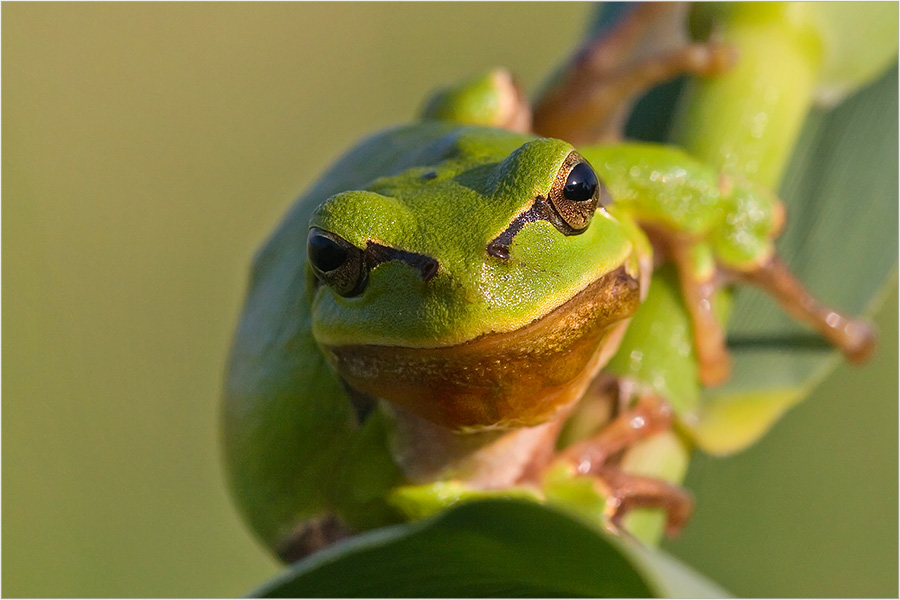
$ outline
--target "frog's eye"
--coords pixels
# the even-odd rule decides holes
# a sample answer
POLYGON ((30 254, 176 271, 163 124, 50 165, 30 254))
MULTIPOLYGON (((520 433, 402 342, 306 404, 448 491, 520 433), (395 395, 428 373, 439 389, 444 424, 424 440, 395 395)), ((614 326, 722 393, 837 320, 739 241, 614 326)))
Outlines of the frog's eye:
POLYGON ((547 220, 564 235, 569 236, 580 234, 586 230, 598 206, 607 206, 610 201, 609 193, 588 162, 578 152, 572 151, 566 158, 559 170, 546 198, 539 196, 535 197, 533 205, 514 219, 509 226, 487 245, 487 253, 503 260, 509 259, 509 247, 514 237, 527 223, 539 220, 547 220))
POLYGON ((582 162, 575 165, 570 172, 562 189, 562 194, 565 199, 575 202, 582 202, 592 200, 599 186, 599 182, 592 168, 586 163, 582 162))
POLYGON ((570 235, 580 233, 586 229, 605 189, 588 162, 576 152, 571 152, 560 169, 548 195, 549 204, 551 208, 550 220, 563 234, 570 235))
POLYGON ((307 246, 307 257, 312 268, 317 277, 341 296, 350 297, 359 295, 365 288, 368 278, 368 270, 365 263, 363 251, 348 242, 339 236, 317 228, 311 228, 308 235, 307 246))

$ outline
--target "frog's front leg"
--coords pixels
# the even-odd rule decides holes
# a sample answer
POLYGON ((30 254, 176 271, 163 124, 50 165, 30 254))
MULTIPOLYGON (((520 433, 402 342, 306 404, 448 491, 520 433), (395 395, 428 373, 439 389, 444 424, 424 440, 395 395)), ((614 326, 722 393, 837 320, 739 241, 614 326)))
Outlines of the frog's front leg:
POLYGON ((623 411, 597 434, 570 446, 560 453, 557 458, 572 463, 580 474, 596 474, 608 461, 612 455, 632 445, 639 440, 652 434, 667 430, 672 426, 673 418, 671 410, 663 400, 654 394, 645 392, 640 394, 634 406, 623 411))
POLYGON ((718 385, 728 380, 731 372, 731 362, 724 329, 716 313, 715 296, 723 282, 708 245, 675 235, 654 234, 653 228, 647 228, 656 248, 662 248, 665 255, 672 260, 678 272, 681 292, 692 320, 694 343, 698 364, 700 382, 708 386, 718 385))
POLYGON ((645 144, 587 148, 584 154, 597 165, 616 201, 610 208, 621 219, 635 219, 649 239, 657 261, 670 261, 675 265, 686 309, 690 313, 700 381, 707 386, 723 383, 730 375, 730 361, 723 327, 724 317, 716 307, 717 291, 733 281, 758 286, 774 297, 790 315, 814 327, 852 360, 864 360, 874 345, 875 334, 864 321, 851 319, 820 304, 810 296, 777 257, 774 243, 786 220, 783 204, 771 191, 738 175, 716 172, 675 149, 645 144))
POLYGON ((534 131, 540 135, 564 139, 575 145, 620 140, 631 106, 638 96, 653 86, 686 73, 702 76, 716 75, 734 64, 736 57, 731 48, 714 42, 690 43, 685 30, 687 5, 683 3, 647 3, 637 5, 609 32, 588 42, 574 57, 559 80, 540 100, 534 110, 534 131))
POLYGON ((613 527, 621 530, 621 520, 634 508, 662 508, 667 514, 666 532, 670 535, 677 534, 687 521, 693 508, 693 500, 685 490, 668 482, 627 472, 616 462, 620 453, 643 439, 671 429, 674 417, 671 407, 659 396, 623 378, 617 378, 619 397, 637 397, 634 405, 626 408, 595 435, 573 444, 558 454, 543 472, 552 477, 557 476, 560 468, 568 469, 572 477, 592 477, 605 500, 604 512, 613 527))

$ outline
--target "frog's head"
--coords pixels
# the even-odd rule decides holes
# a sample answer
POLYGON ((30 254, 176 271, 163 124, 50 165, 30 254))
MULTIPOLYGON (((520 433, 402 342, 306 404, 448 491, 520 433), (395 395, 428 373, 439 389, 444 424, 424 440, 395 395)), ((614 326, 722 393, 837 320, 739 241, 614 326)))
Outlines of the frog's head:
POLYGON ((308 258, 314 336, 341 377, 353 388, 396 404, 436 423, 458 429, 534 425, 551 419, 573 402, 600 365, 603 342, 614 328, 636 310, 639 296, 630 243, 621 225, 605 211, 606 191, 589 164, 567 143, 551 139, 532 139, 477 130, 457 137, 437 161, 373 181, 365 190, 342 192, 327 199, 310 218, 308 258))

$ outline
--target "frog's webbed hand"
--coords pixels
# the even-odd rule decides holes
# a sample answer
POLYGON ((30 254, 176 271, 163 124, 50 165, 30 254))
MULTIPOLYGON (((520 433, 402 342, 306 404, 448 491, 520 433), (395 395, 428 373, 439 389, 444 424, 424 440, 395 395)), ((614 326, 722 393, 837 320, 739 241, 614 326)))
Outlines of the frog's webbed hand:
POLYGON ((636 5, 614 28, 603 36, 590 40, 573 58, 557 81, 537 103, 534 112, 534 131, 539 135, 563 139, 576 145, 617 140, 621 138, 627 116, 633 103, 641 93, 653 86, 685 73, 706 76, 722 72, 735 62, 736 55, 730 47, 714 43, 689 43, 685 29, 687 6, 683 3, 646 3, 636 5))
MULTIPOLYGON (((670 407, 657 396, 646 392, 637 394, 637 403, 632 407, 624 410, 597 434, 584 440, 574 443, 559 454, 557 458, 571 462, 581 474, 594 474, 607 463, 611 456, 629 447, 638 441, 650 435, 671 429, 673 418, 670 407)), ((627 388, 620 384, 619 394, 627 393, 627 388)))
POLYGON ((626 472, 617 464, 616 456, 644 438, 672 429, 673 415, 668 404, 656 395, 631 385, 627 379, 617 379, 620 397, 630 398, 633 394, 638 399, 633 406, 625 409, 595 435, 571 445, 556 456, 552 464, 568 463, 576 474, 593 476, 604 491, 611 524, 617 527, 628 512, 635 508, 661 508, 667 512, 667 535, 674 535, 683 527, 691 513, 694 501, 684 489, 662 480, 645 477, 626 472))
POLYGON ((776 254, 754 269, 745 271, 731 270, 723 270, 723 274, 729 279, 741 281, 760 288, 773 297, 790 316, 811 326, 843 353, 847 360, 853 363, 861 363, 870 358, 876 346, 877 336, 875 328, 865 319, 850 317, 822 304, 807 291, 776 254))

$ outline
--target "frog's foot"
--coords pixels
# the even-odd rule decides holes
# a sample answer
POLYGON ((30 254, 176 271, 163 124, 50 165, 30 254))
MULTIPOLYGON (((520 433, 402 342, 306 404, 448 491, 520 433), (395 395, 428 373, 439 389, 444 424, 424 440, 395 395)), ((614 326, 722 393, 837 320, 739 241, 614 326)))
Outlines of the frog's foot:
POLYGON ((680 487, 662 480, 629 474, 614 466, 608 466, 600 470, 598 476, 610 491, 607 502, 611 514, 610 523, 618 529, 622 529, 621 520, 632 510, 638 508, 660 508, 666 511, 667 516, 666 527, 666 535, 672 537, 678 534, 687 522, 693 510, 693 499, 687 491, 680 487))
POLYGON ((550 473, 562 462, 573 476, 587 476, 592 478, 603 499, 610 526, 618 532, 628 532, 621 527, 621 520, 634 508, 661 508, 667 512, 666 534, 676 535, 686 522, 692 511, 693 500, 686 491, 677 486, 662 480, 627 473, 617 464, 620 453, 646 437, 669 430, 673 423, 673 415, 669 406, 658 396, 623 378, 618 380, 620 401, 628 401, 636 397, 636 403, 630 408, 625 409, 596 435, 571 445, 557 455, 546 471, 550 473))
POLYGON ((645 91, 655 85, 685 73, 703 76, 718 74, 734 64, 736 56, 732 48, 712 42, 689 43, 686 33, 686 7, 682 3, 639 4, 613 29, 601 37, 591 40, 576 55, 558 81, 538 103, 534 113, 534 131, 540 135, 560 138, 577 145, 620 139, 632 104, 645 91))
POLYGON ((559 454, 556 459, 572 463, 579 474, 598 474, 606 465, 613 455, 650 435, 671 429, 673 418, 670 406, 656 395, 647 392, 639 394, 636 405, 623 411, 597 434, 579 442, 574 443, 559 454))
POLYGON ((727 276, 760 288, 772 296, 790 316, 811 326, 841 351, 850 362, 857 363, 863 362, 871 356, 876 346, 877 336, 875 328, 864 319, 852 318, 823 305, 810 294, 777 256, 773 256, 754 269, 746 271, 726 271, 727 276))

